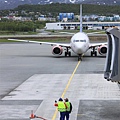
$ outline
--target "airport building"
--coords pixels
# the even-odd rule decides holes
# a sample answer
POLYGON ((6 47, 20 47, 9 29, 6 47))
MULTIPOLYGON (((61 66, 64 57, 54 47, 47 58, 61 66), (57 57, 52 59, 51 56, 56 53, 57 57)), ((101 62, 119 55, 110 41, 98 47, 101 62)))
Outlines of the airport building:
MULTIPOLYGON (((46 28, 48 30, 68 30, 66 29, 73 30, 81 28, 80 27, 80 23, 78 22, 58 22, 54 23, 46 23, 45 29, 46 28)), ((109 27, 115 27, 119 29, 120 27, 120 22, 83 22, 83 29, 87 29, 90 30, 88 29, 99 30, 97 29, 102 30, 107 29, 109 27)))
POLYGON ((74 19, 74 13, 59 13, 59 15, 58 20, 61 21, 65 21, 65 22, 69 21, 73 21, 74 19))

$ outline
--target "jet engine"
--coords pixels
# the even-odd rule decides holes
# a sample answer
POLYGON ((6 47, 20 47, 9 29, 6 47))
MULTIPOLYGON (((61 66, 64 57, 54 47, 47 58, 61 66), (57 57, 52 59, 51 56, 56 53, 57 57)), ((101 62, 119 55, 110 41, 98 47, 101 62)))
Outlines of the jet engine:
POLYGON ((57 55, 61 55, 63 52, 63 48, 60 46, 54 46, 52 50, 52 54, 57 55))
POLYGON ((98 47, 98 51, 100 55, 106 54, 107 52, 107 46, 106 45, 102 45, 98 47))

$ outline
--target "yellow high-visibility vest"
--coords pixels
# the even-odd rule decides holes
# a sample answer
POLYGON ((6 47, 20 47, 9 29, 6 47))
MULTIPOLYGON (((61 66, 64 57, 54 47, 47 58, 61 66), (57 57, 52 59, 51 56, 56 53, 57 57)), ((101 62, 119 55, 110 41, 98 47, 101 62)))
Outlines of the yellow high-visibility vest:
POLYGON ((67 111, 66 110, 64 102, 60 101, 58 103, 58 111, 63 112, 67 111))
POLYGON ((66 111, 70 111, 70 102, 65 102, 67 106, 67 107, 66 111))

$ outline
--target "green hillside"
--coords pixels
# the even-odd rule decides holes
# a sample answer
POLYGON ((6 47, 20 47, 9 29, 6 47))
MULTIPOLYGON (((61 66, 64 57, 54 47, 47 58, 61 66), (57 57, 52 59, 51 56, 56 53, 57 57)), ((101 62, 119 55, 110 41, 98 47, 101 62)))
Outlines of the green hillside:
MULTIPOLYGON (((46 14, 50 13, 54 16, 58 15, 58 13, 63 12, 72 12, 76 14, 79 14, 79 4, 61 4, 55 3, 57 4, 53 4, 39 5, 23 5, 19 6, 13 10, 23 11, 22 10, 28 11, 41 12, 42 14, 46 14)), ((84 4, 83 7, 83 15, 87 14, 87 15, 91 14, 104 15, 108 15, 119 14, 120 16, 120 7, 119 5, 115 6, 108 6, 102 5, 98 5, 84 4)))

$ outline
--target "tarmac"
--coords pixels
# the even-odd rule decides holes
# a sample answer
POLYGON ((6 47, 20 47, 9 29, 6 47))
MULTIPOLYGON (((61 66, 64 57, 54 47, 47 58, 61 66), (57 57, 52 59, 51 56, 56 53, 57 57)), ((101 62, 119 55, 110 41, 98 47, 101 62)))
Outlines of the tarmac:
MULTIPOLYGON (((31 111, 33 111, 35 115, 40 116, 48 120, 59 120, 59 113, 54 106, 54 101, 59 99, 60 97, 65 98, 67 97, 73 105, 73 110, 70 116, 70 120, 119 120, 120 118, 120 86, 119 84, 110 82, 105 80, 103 76, 104 71, 105 57, 98 55, 98 57, 90 57, 90 51, 87 52, 83 57, 82 61, 78 62, 77 57, 73 52, 71 57, 64 57, 64 55, 57 57, 52 55, 51 51, 53 47, 45 45, 40 46, 39 44, 15 43, 6 43, 4 44, 0 44, 0 92, 0 116, 1 116, 0 120, 30 120, 31 111)), ((38 118, 33 119, 38 120, 38 118)))
MULTIPOLYGON (((0 39, 6 38, 4 39, 8 38, 6 39, 10 38, 8 39, 13 38, 44 38, 42 37, 47 38, 60 37, 66 37, 64 38, 68 37, 72 37, 75 33, 71 33, 67 32, 69 33, 60 32, 62 33, 58 32, 54 33, 50 32, 51 33, 47 32, 42 32, 44 33, 39 33, 35 35, 19 35, 15 34, 11 35, 0 35, 0 39)), ((107 37, 107 35, 105 34, 98 34, 94 33, 90 34, 89 32, 88 36, 91 37, 89 36, 103 37, 107 37)))

